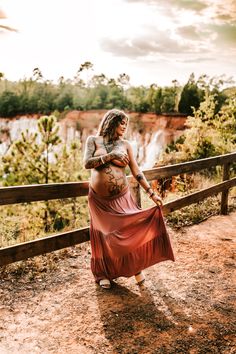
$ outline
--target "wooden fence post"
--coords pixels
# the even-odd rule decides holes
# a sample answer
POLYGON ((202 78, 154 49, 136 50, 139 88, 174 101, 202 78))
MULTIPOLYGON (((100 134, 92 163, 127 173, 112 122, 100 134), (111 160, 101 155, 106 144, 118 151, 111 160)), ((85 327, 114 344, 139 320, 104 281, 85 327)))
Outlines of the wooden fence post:
MULTIPOLYGON (((227 215, 228 211, 228 199, 229 189, 227 189, 222 192, 221 201, 221 214, 226 215, 227 215)), ((229 180, 230 176, 230 163, 227 163, 223 165, 223 181, 229 180)))

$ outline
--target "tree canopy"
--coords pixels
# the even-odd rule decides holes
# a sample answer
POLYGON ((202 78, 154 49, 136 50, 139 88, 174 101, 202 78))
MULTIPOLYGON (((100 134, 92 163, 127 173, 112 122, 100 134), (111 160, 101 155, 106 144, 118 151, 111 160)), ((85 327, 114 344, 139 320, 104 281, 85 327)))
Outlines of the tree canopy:
POLYGON ((2 72, 0 76, 0 117, 12 117, 25 114, 53 114, 54 111, 62 112, 70 110, 110 109, 115 107, 119 109, 130 110, 140 112, 153 112, 157 114, 166 113, 181 113, 189 115, 193 114, 193 109, 198 109, 206 94, 213 94, 217 95, 217 104, 215 108, 216 113, 220 110, 227 97, 227 92, 223 91, 222 87, 227 80, 221 77, 216 77, 210 78, 206 75, 202 75, 196 80, 193 72, 190 76, 186 84, 182 87, 177 80, 173 80, 171 86, 162 87, 155 83, 148 86, 131 86, 129 74, 123 73, 119 74, 117 78, 109 78, 104 73, 98 74, 94 74, 94 68, 92 62, 86 61, 80 65, 73 79, 65 79, 63 76, 59 77, 58 82, 54 83, 44 78, 43 74, 39 68, 34 69, 31 77, 14 82, 8 81, 2 72))

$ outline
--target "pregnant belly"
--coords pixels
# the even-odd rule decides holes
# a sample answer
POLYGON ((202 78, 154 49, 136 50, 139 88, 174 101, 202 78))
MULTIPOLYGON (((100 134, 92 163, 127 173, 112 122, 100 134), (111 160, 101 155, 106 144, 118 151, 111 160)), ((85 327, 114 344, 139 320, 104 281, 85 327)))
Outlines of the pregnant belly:
POLYGON ((95 192, 103 196, 113 196, 119 194, 128 184, 128 182, 123 168, 120 168, 115 166, 111 164, 108 164, 110 165, 104 167, 100 170, 101 169, 97 170, 96 169, 92 170, 91 179, 91 185, 95 192))

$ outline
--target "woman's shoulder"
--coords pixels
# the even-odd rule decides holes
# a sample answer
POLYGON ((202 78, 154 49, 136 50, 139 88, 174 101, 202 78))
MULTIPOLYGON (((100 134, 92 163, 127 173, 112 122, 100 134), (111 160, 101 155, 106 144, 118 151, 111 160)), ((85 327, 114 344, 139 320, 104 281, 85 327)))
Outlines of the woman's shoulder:
POLYGON ((91 135, 87 137, 87 142, 99 142, 101 140, 101 136, 91 135))
POLYGON ((132 147, 131 146, 131 143, 127 140, 126 139, 122 139, 123 144, 128 148, 132 147))

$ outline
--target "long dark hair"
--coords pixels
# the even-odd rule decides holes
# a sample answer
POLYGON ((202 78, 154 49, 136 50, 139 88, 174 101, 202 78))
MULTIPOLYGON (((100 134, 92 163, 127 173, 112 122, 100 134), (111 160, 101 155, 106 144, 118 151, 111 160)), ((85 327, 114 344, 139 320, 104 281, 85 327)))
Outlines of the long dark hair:
POLYGON ((100 136, 107 137, 109 142, 110 141, 114 140, 116 128, 117 128, 123 119, 124 119, 128 120, 129 118, 124 112, 117 109, 112 109, 105 113, 98 129, 98 131, 97 135, 100 136))

